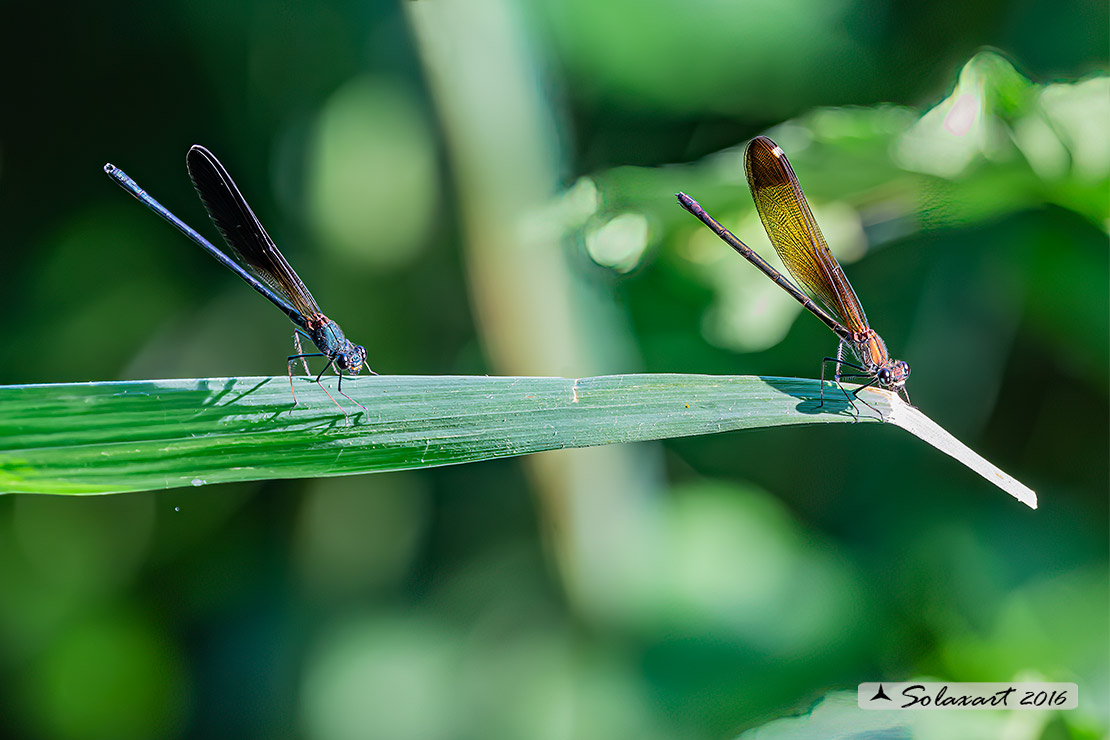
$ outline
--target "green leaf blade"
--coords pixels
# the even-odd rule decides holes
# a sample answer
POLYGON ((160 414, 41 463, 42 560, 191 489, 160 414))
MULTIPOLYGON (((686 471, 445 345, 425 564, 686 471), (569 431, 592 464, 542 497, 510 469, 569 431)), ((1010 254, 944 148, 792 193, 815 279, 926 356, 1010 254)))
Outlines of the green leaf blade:
POLYGON ((338 395, 351 417, 348 425, 340 408, 310 382, 297 378, 299 404, 294 409, 286 377, 12 386, 0 388, 0 487, 7 492, 95 493, 143 490, 242 480, 338 475, 454 464, 568 448, 659 439, 788 424, 850 422, 857 420, 835 386, 823 409, 818 409, 819 382, 794 379, 684 375, 623 375, 579 379, 553 378, 384 376, 346 380, 343 390, 366 407, 364 411, 338 395))
POLYGON ((973 453, 919 412, 885 390, 864 389, 854 406, 834 383, 826 383, 822 402, 820 381, 791 378, 662 374, 637 374, 572 379, 552 377, 382 376, 346 379, 345 411, 308 378, 295 378, 299 404, 293 406, 287 377, 144 381, 0 387, 0 492, 91 494, 153 490, 224 482, 343 475, 459 464, 554 450, 790 425, 886 421, 903 428, 965 464, 1034 509, 1036 494, 973 453))

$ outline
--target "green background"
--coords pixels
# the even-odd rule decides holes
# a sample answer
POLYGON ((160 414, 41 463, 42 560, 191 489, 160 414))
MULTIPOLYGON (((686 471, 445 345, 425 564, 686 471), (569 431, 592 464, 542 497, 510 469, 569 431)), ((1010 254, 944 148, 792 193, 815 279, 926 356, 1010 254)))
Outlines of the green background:
MULTIPOLYGON (((329 315, 368 350, 372 368, 386 374, 586 375, 667 372, 814 376, 835 338, 681 210, 672 195, 682 189, 767 255, 739 164, 744 141, 766 131, 787 150, 823 228, 892 354, 910 363, 912 401, 972 447, 1039 492, 1041 510, 1030 511, 915 438, 882 425, 825 425, 570 451, 427 471, 83 498, 8 495, 0 500, 0 737, 63 738, 724 738, 810 708, 825 695, 872 680, 1077 681, 1081 709, 1058 716, 941 714, 945 737, 996 737, 1007 720, 1033 737, 1102 738, 1108 727, 1108 268, 1106 231, 1110 150, 1106 4, 1095 2, 702 2, 427 0, 405 3, 196 3, 22 4, 6 8, 0 143, 1 383, 281 374, 291 328, 272 307, 118 189, 100 170, 111 160, 182 218, 214 237, 183 167, 187 146, 201 142, 218 155, 329 315)), ((872 719, 842 706, 841 722, 873 737, 916 737, 921 727, 867 728, 872 719)), ((804 724, 776 724, 764 731, 805 738, 804 724)))

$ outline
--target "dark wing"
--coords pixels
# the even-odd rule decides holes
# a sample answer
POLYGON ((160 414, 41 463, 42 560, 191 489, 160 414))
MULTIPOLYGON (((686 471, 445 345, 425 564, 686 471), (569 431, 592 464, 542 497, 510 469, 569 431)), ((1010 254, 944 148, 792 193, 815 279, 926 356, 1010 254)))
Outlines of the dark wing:
POLYGON ((275 245, 245 200, 232 179, 218 159, 203 146, 193 145, 187 155, 187 167, 194 186, 212 220, 229 246, 246 269, 286 300, 307 318, 319 315, 321 311, 305 285, 275 245))
POLYGON ((745 169, 757 210, 770 240, 791 274, 817 299, 852 331, 859 331, 869 327, 861 305, 843 271, 830 250, 814 218, 798 181, 782 149, 767 137, 760 136, 752 140, 745 154, 745 169))

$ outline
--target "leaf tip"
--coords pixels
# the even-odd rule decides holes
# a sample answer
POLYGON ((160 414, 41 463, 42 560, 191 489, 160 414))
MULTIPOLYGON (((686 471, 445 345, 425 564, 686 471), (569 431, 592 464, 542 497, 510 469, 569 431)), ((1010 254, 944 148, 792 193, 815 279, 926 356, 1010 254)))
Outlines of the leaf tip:
POLYGON ((1038 508, 1038 500, 1035 492, 973 451, 916 408, 895 397, 891 401, 889 421, 918 437, 959 461, 1015 498, 1034 510, 1038 508))

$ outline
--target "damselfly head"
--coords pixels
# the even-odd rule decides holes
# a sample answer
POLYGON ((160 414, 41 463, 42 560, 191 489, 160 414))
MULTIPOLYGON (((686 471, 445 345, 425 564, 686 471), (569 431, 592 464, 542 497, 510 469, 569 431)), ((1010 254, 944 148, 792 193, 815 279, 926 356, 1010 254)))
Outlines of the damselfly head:
POLYGON ((897 360, 891 360, 890 362, 877 369, 876 374, 881 387, 900 393, 904 391, 904 386, 910 374, 910 370, 909 366, 905 361, 897 360))
POLYGON ((349 343, 346 351, 336 354, 336 364, 340 370, 352 374, 357 374, 362 368, 366 360, 366 349, 362 346, 349 343))

